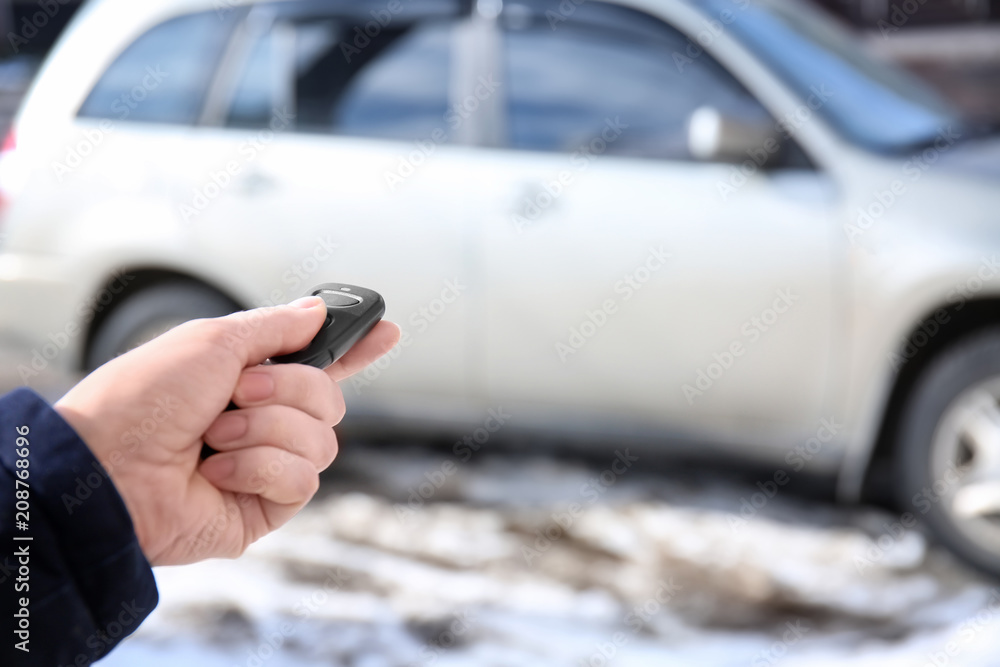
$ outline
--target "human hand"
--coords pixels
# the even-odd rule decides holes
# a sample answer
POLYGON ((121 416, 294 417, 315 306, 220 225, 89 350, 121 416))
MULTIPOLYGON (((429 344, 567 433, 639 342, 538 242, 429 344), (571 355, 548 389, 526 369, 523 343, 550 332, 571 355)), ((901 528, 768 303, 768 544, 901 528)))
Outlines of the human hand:
POLYGON ((53 406, 85 441, 111 477, 131 516, 142 550, 152 565, 185 564, 213 557, 237 557, 253 542, 290 520, 319 489, 318 474, 332 463, 339 449, 333 428, 346 412, 338 382, 360 371, 394 347, 401 335, 397 326, 384 320, 337 362, 324 371, 300 364, 260 366, 268 358, 303 349, 320 330, 327 312, 322 300, 311 296, 290 305, 246 311, 221 318, 190 321, 109 362, 84 379, 53 406), (203 461, 199 458, 203 441, 219 452, 203 461), (240 409, 224 413, 231 399, 240 409))

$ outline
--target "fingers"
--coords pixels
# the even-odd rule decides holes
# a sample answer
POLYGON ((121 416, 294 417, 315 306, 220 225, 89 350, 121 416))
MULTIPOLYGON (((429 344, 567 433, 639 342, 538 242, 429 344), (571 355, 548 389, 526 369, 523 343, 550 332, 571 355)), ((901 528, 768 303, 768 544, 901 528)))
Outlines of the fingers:
POLYGON ((261 363, 270 357, 294 352, 305 348, 320 330, 325 319, 327 311, 324 302, 318 297, 306 297, 287 305, 261 308, 232 314, 214 321, 213 327, 217 327, 215 339, 233 353, 244 367, 253 366, 261 363))
MULTIPOLYGON (((298 351, 306 347, 319 331, 326 317, 325 303, 318 297, 305 297, 289 305, 257 309, 233 314, 214 321, 215 339, 234 354, 244 368, 260 364, 268 358, 298 351)), ((343 380, 359 372, 392 349, 399 341, 401 334, 399 327, 390 321, 382 320, 337 362, 326 369, 327 375, 335 381, 343 380)))
POLYGON ((233 395, 234 402, 241 408, 258 407, 266 405, 284 405, 298 409, 331 427, 341 422, 346 409, 341 389, 327 374, 316 368, 299 364, 257 366, 244 370, 233 395))
POLYGON ((363 370, 369 365, 387 353, 399 342, 401 333, 399 328, 396 324, 382 319, 361 341, 356 344, 338 361, 325 370, 326 374, 334 380, 339 382, 363 370))
POLYGON ((219 453, 205 460, 198 469, 206 479, 220 490, 255 495, 277 504, 298 508, 308 502, 319 488, 319 474, 311 462, 284 449, 267 446, 254 446, 231 452, 219 453))
MULTIPOLYGON (((244 409, 224 413, 216 420, 204 435, 204 442, 221 453, 239 451, 263 446, 281 449, 310 462, 316 472, 324 470, 332 463, 338 452, 338 442, 331 425, 292 407, 280 405, 270 405, 244 409)), ((222 454, 215 454, 211 459, 222 454)))

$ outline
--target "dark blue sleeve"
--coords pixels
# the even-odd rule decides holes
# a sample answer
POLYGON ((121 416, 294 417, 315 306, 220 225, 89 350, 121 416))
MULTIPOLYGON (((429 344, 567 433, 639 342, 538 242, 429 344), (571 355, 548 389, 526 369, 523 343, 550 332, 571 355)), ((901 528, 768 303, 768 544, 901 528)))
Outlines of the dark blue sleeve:
POLYGON ((152 571, 140 548, 128 512, 118 492, 90 450, 69 425, 38 394, 22 388, 0 399, 0 579, 3 625, 0 635, 0 665, 64 666, 85 667, 105 655, 125 637, 135 631, 159 600, 152 571))

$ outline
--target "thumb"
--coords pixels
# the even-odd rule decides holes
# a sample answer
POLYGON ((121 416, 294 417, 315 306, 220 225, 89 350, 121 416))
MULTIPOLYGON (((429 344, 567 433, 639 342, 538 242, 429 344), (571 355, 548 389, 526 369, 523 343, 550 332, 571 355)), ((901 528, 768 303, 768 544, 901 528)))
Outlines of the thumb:
POLYGON ((306 347, 319 331, 325 321, 327 310, 324 302, 320 297, 311 296, 299 299, 287 305, 260 308, 231 314, 218 320, 228 329, 225 337, 227 344, 244 368, 257 365, 271 357, 295 352, 306 347))

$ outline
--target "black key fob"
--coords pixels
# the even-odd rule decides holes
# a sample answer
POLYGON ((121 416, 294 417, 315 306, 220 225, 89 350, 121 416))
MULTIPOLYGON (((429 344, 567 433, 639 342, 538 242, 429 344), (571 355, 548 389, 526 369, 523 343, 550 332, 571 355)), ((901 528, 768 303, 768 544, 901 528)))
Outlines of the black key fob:
POLYGON ((367 288, 335 283, 327 283, 310 290, 309 296, 318 296, 325 301, 327 308, 327 319, 320 331, 310 344, 304 349, 294 353, 272 358, 270 362, 276 364, 299 363, 323 369, 337 361, 381 320, 385 312, 385 300, 377 293, 367 288))
MULTIPOLYGON (((327 309, 327 318, 319 332, 307 347, 297 352, 271 358, 268 363, 277 364, 299 363, 325 369, 338 360, 374 327, 384 317, 385 305, 383 298, 375 291, 357 286, 335 283, 318 285, 305 296, 318 296, 325 301, 327 309)), ((200 458, 205 458, 217 452, 204 444, 200 458)), ((231 401, 226 411, 239 408, 231 401)))

